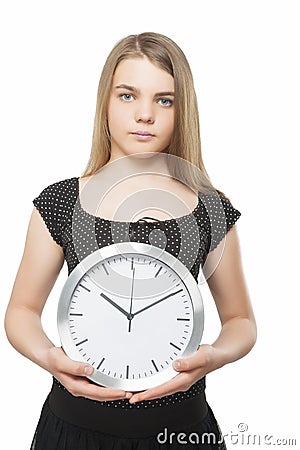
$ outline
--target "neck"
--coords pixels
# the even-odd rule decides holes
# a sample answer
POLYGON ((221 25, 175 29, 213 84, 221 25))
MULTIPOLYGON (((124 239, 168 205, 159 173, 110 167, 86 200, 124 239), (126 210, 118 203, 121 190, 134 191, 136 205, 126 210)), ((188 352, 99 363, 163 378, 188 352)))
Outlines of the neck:
POLYGON ((122 172, 127 174, 138 175, 147 174, 147 178, 150 177, 156 178, 157 176, 172 177, 168 167, 168 156, 166 153, 146 152, 148 153, 130 155, 118 157, 119 156, 111 156, 108 162, 109 165, 112 164, 112 168, 115 163, 117 168, 118 164, 122 168, 122 172))

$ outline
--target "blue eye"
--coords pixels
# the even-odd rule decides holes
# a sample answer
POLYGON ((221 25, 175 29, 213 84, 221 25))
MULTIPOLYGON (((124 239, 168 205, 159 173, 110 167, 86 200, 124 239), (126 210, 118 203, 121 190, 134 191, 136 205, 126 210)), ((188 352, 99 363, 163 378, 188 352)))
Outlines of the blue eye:
POLYGON ((133 97, 132 94, 125 93, 127 94, 121 94, 120 97, 122 100, 127 101, 131 101, 133 97))
POLYGON ((163 102, 161 103, 162 105, 163 106, 171 106, 173 105, 173 101, 169 99, 163 98, 162 98, 157 101, 159 102, 163 102))

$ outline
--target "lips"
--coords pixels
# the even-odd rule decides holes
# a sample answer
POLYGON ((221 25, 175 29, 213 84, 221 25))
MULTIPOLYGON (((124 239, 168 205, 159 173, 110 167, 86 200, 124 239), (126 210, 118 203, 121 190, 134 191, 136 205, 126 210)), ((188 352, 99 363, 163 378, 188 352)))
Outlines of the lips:
POLYGON ((141 136, 152 136, 154 135, 146 131, 136 131, 131 134, 133 134, 141 136))

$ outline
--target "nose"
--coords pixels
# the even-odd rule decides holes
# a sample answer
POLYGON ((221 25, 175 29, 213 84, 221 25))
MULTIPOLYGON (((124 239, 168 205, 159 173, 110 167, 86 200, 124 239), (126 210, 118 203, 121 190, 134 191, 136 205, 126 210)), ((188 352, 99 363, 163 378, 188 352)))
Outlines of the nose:
POLYGON ((153 108, 150 102, 149 102, 143 101, 145 102, 140 102, 137 106, 135 114, 135 118, 136 122, 153 123, 154 121, 154 113, 153 108))

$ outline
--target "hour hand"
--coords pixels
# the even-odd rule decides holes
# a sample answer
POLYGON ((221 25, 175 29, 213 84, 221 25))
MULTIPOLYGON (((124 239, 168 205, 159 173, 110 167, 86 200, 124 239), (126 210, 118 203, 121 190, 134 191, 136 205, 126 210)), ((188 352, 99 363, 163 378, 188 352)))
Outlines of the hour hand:
POLYGON ((103 293, 99 294, 113 306, 117 309, 127 317, 128 320, 129 318, 129 313, 126 311, 120 306, 108 297, 106 294, 103 293))

